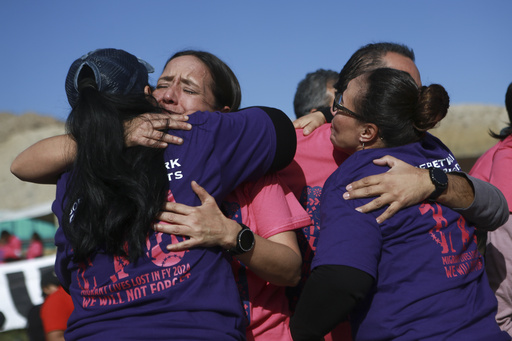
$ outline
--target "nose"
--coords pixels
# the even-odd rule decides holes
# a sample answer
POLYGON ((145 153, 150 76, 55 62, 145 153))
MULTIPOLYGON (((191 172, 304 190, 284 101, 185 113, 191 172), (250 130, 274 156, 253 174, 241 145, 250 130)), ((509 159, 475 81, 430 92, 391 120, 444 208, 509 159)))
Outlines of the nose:
POLYGON ((167 104, 176 104, 178 101, 178 92, 175 85, 171 85, 168 87, 164 89, 162 96, 162 101, 167 104))

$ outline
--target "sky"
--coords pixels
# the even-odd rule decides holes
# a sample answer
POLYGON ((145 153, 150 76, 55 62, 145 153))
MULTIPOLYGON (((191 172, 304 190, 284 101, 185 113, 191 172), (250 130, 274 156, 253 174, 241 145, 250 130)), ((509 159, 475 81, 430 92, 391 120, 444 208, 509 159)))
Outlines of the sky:
POLYGON ((323 68, 339 72, 352 53, 365 44, 384 41, 406 44, 414 50, 423 84, 440 83, 448 90, 452 104, 485 104, 503 106, 507 86, 512 82, 512 0, 351 0, 258 0, 100 0, 72 1, 8 0, 0 2, 0 112, 19 114, 33 112, 65 120, 70 110, 64 90, 64 80, 72 62, 87 52, 99 48, 116 48, 123 49, 152 64, 156 72, 150 75, 150 83, 155 84, 168 58, 176 52, 186 49, 204 50, 215 54, 231 67, 239 79, 242 89, 242 106, 262 105, 280 108, 294 119, 293 100, 298 82, 308 73, 323 68))

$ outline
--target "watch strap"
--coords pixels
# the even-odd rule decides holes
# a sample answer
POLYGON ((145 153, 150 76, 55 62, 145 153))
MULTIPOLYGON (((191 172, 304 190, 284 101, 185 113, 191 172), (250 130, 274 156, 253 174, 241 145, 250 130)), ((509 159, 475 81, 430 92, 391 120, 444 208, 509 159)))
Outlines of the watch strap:
POLYGON ((235 247, 231 248, 232 249, 227 250, 230 254, 235 255, 240 255, 249 251, 254 247, 254 234, 252 230, 247 226, 239 222, 239 224, 242 228, 238 233, 235 247))
POLYGON ((442 169, 437 168, 433 167, 429 167, 429 174, 431 182, 435 185, 435 189, 431 194, 428 199, 432 201, 436 200, 447 188, 448 186, 448 180, 447 176, 442 169))

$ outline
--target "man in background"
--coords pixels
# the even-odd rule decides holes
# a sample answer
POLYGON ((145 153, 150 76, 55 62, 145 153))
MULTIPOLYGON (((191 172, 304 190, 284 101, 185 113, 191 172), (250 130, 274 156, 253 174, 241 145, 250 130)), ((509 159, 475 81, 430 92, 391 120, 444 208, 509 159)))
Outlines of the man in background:
POLYGON ((334 88, 333 86, 338 79, 338 72, 331 70, 320 69, 307 74, 305 78, 299 82, 294 99, 294 109, 296 117, 299 118, 313 112, 326 110, 330 114, 330 108, 334 99, 334 88))
MULTIPOLYGON (((316 250, 320 226, 319 204, 324 182, 349 155, 335 149, 330 141, 331 129, 329 124, 323 124, 333 118, 330 110, 327 116, 323 110, 316 110, 310 114, 293 122, 297 130, 297 151, 293 162, 279 174, 309 214, 314 224, 302 230, 298 237, 303 259, 303 274, 299 286, 288 291, 293 309, 304 284, 309 275, 310 265, 316 250)), ((378 164, 391 167, 388 172, 370 177, 365 181, 360 180, 350 185, 343 198, 378 197, 358 210, 365 213, 386 205, 390 205, 378 219, 379 223, 387 219, 400 209, 427 199, 434 192, 435 187, 429 176, 429 170, 416 168, 392 157, 383 157, 378 164)), ((476 179, 467 177, 462 173, 456 172, 448 175, 448 186, 435 201, 454 209, 478 227, 489 230, 494 230, 507 219, 508 212, 505 198, 496 188, 476 179)), ((408 46, 392 43, 378 43, 365 45, 355 52, 337 77, 338 86, 344 90, 349 81, 366 71, 382 67, 388 67, 408 72, 420 87, 421 78, 414 61, 415 57, 413 51, 408 46)), ((333 331, 333 339, 347 337, 348 328, 339 328, 333 331)))
POLYGON ((43 272, 41 278, 41 286, 44 302, 40 305, 36 305, 30 310, 27 321, 27 330, 30 341, 63 341, 68 319, 74 308, 71 297, 62 287, 55 274, 53 268, 43 272))

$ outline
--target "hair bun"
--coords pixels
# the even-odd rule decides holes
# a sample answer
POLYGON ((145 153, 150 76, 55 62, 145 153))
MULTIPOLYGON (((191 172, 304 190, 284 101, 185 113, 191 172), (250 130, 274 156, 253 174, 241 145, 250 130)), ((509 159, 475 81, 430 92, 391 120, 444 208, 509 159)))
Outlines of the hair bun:
POLYGON ((432 84, 428 86, 422 86, 419 90, 419 98, 416 118, 414 121, 414 127, 420 131, 426 131, 432 128, 446 116, 449 106, 449 97, 444 87, 438 84, 432 84))

